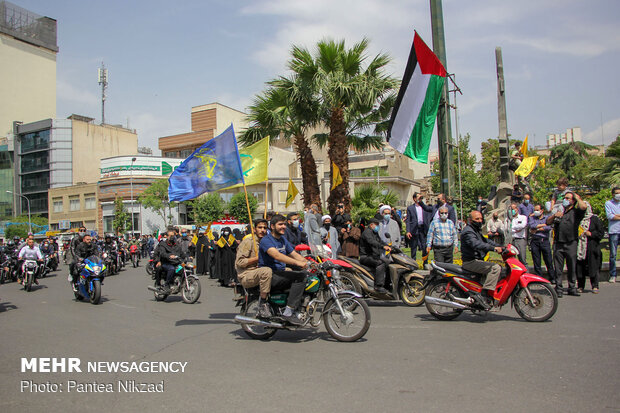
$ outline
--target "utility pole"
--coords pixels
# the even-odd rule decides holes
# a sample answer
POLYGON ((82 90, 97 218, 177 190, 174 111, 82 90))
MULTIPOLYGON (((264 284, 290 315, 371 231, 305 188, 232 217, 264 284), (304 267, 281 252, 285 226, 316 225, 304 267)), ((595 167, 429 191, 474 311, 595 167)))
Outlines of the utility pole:
POLYGON ((105 103, 106 97, 105 92, 107 88, 108 82, 108 72, 104 65, 103 61, 101 67, 98 71, 98 82, 101 86, 102 90, 101 89, 102 112, 102 125, 105 124, 105 103))
MULTIPOLYGON (((439 155, 441 192, 452 197, 454 184, 453 179, 453 153, 451 133, 451 126, 449 106, 450 105, 447 79, 440 100, 437 116, 437 124, 439 155)), ((442 4, 442 0, 430 0, 431 24, 432 30, 433 50, 445 68, 446 72, 448 72, 446 56, 442 4)))
POLYGON ((498 96, 498 111, 499 133, 498 139, 499 143, 500 171, 500 178, 501 182, 511 183, 509 167, 509 144, 507 130, 506 105, 505 98, 505 89, 502 54, 501 47, 496 47, 495 51, 496 57, 497 74, 498 96))

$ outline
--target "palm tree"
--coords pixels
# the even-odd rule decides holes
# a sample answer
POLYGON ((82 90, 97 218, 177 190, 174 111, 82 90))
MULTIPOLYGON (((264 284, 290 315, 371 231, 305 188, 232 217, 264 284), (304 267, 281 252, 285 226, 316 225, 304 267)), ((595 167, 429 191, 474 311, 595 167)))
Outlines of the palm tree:
POLYGON ((274 139, 283 139, 294 144, 298 160, 301 166, 304 205, 308 206, 313 203, 317 204, 320 208, 321 204, 316 163, 310 145, 306 138, 307 129, 315 124, 315 118, 318 111, 318 104, 308 98, 313 93, 300 90, 309 84, 298 83, 296 75, 288 78, 281 77, 268 83, 269 87, 266 91, 255 97, 253 103, 249 108, 250 127, 240 135, 240 142, 246 145, 254 143, 269 135, 274 139))
POLYGON ((618 135, 615 141, 609 145, 605 153, 605 164, 601 167, 592 169, 592 173, 587 177, 594 178, 601 177, 608 185, 616 186, 620 185, 620 135, 618 135))
POLYGON ((333 213, 338 203, 344 202, 346 211, 350 210, 348 150, 352 146, 363 150, 382 147, 382 138, 377 134, 386 128, 381 123, 386 119, 398 82, 393 78, 384 74, 384 69, 391 59, 385 54, 375 56, 364 69, 363 64, 367 57, 368 40, 364 39, 347 50, 344 41, 324 40, 317 43, 317 50, 314 57, 307 49, 294 46, 292 52, 293 57, 289 62, 289 67, 304 84, 312 85, 303 89, 316 93, 315 97, 320 103, 319 119, 331 128, 328 137, 319 134, 315 137, 319 143, 327 144, 330 163, 330 182, 333 182, 333 163, 339 168, 343 182, 332 190, 328 199, 329 210, 333 213), (377 125, 372 135, 368 133, 373 125, 377 125))
POLYGON ((568 173, 581 159, 590 157, 587 150, 594 149, 596 148, 594 146, 581 142, 573 142, 569 143, 558 145, 553 148, 550 153, 550 162, 553 164, 558 166, 568 173))

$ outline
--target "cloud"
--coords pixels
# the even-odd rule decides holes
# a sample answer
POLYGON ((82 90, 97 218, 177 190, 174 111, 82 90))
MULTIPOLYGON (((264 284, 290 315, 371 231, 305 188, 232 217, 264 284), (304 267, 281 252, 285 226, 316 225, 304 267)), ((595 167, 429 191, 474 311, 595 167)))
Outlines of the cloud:
MULTIPOLYGON (((608 121, 603 124, 602 128, 602 132, 605 144, 608 145, 615 140, 620 133, 620 118, 616 118, 608 121)), ((583 138, 586 143, 601 145, 601 125, 592 131, 585 134, 583 138)))
POLYGON ((65 100, 71 103, 76 103, 82 105, 86 104, 87 105, 95 107, 100 103, 100 97, 84 89, 81 89, 63 80, 59 79, 57 81, 57 98, 65 100))

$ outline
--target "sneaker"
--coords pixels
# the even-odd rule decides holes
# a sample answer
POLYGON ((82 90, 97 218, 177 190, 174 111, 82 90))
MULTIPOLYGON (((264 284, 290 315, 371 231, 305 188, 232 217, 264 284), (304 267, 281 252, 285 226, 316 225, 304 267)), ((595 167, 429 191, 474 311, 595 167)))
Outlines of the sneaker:
POLYGON ((592 290, 592 293, 597 294, 599 293, 599 289, 598 287, 594 287, 592 290))
POLYGON ((261 302, 263 303, 259 303, 257 314, 258 319, 259 318, 269 318, 272 316, 272 312, 270 307, 268 303, 266 302, 261 302))
POLYGON ((67 281, 71 283, 72 281, 73 280, 71 275, 70 274, 67 278, 67 281))
POLYGON ((562 287, 557 287, 556 285, 556 291, 558 298, 559 298, 563 297, 563 291, 562 287))
POLYGON ((576 290, 578 289, 569 289, 568 294, 570 296, 578 296, 576 297, 580 296, 580 293, 576 290))
POLYGON ((300 317, 300 313, 298 312, 293 312, 293 314, 289 316, 283 316, 284 320, 285 320, 291 324, 299 326, 304 324, 300 317))
POLYGON ((77 287, 75 283, 72 283, 71 286, 72 286, 72 290, 75 292, 79 291, 78 290, 77 287))
POLYGON ((34 281, 35 284, 38 285, 39 285, 39 283, 38 279, 35 278, 34 281))
POLYGON ((583 293, 584 292, 583 288, 578 288, 577 291, 579 293, 583 293))
POLYGON ((615 283, 616 281, 616 277, 614 276, 609 278, 609 283, 615 283))

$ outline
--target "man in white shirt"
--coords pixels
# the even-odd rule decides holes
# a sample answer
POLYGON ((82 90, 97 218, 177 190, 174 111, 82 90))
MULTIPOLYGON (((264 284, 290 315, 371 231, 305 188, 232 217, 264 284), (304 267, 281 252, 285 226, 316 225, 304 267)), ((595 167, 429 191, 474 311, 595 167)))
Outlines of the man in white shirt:
POLYGON ((518 204, 513 202, 510 209, 509 214, 512 219, 511 224, 512 243, 519 251, 519 260, 522 264, 527 266, 526 262, 527 236, 527 228, 528 218, 524 215, 519 214, 518 204))
MULTIPOLYGON (((38 246, 34 242, 34 238, 28 238, 25 245, 19 252, 18 256, 18 260, 24 260, 24 264, 22 265, 22 274, 26 273, 25 272, 23 265, 25 265, 25 260, 39 260, 39 261, 43 259, 43 257, 38 246)), ((34 281, 38 286, 38 281, 36 278, 36 271, 34 281)), ((19 280, 18 278, 18 283, 21 283, 21 276, 19 280)))

